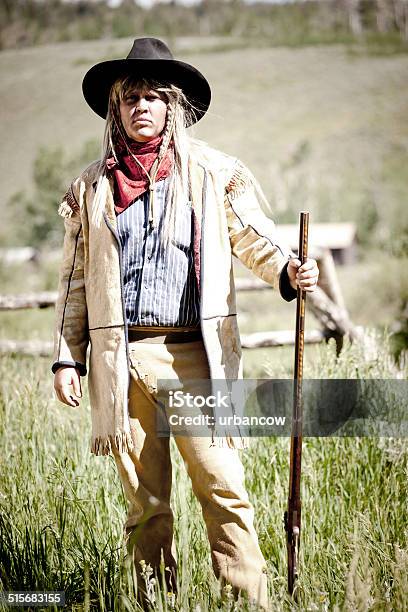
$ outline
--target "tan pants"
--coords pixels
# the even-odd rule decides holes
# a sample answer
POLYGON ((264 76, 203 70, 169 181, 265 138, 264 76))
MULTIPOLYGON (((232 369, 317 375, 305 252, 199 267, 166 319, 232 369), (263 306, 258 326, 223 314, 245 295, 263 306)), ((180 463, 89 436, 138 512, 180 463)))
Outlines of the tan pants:
MULTIPOLYGON (((129 398, 130 420, 134 451, 114 455, 129 505, 125 530, 139 574, 141 559, 155 568, 159 568, 162 554, 166 566, 170 567, 175 577, 176 563, 172 552, 173 532, 173 516, 170 504, 172 470, 168 437, 157 437, 156 432, 155 390, 157 379, 178 379, 183 385, 184 393, 188 390, 189 381, 209 378, 208 364, 202 341, 174 344, 157 344, 146 341, 130 343, 131 379, 129 398)), ((233 587, 235 594, 242 590, 255 602, 267 609, 267 585, 264 561, 253 524, 253 508, 249 501, 244 482, 244 470, 236 449, 211 446, 211 437, 175 436, 175 441, 184 461, 191 479, 193 490, 201 505, 210 544, 213 568, 217 578, 233 587)))

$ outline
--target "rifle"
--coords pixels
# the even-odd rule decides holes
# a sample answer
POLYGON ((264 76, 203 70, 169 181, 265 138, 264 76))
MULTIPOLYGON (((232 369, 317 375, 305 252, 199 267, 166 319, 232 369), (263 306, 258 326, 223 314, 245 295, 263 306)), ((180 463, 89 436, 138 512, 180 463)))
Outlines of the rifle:
MULTIPOLYGON (((300 544, 301 512, 300 487, 302 444, 302 391, 305 311, 306 293, 298 287, 297 294, 295 353, 294 378, 293 413, 290 453, 290 470, 288 504, 284 517, 284 521, 287 538, 288 572, 288 590, 291 595, 294 593, 295 585, 298 575, 299 548, 300 544)), ((300 212, 299 246, 298 257, 302 264, 307 260, 309 212, 300 212)), ((297 594, 295 590, 295 600, 297 594)))

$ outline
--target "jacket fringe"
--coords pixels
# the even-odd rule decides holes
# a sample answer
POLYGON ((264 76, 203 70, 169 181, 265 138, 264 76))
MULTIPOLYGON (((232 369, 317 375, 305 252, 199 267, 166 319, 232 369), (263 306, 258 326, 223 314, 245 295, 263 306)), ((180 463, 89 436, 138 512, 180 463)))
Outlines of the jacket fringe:
POLYGON ((240 160, 236 160, 233 173, 226 188, 226 198, 232 206, 234 201, 242 196, 250 189, 254 189, 259 200, 264 213, 270 218, 272 218, 270 206, 261 187, 253 174, 240 160))
POLYGON ((250 438, 246 436, 238 435, 233 436, 228 434, 223 435, 212 432, 210 447, 227 448, 231 448, 239 450, 247 450, 250 446, 250 438))
POLYGON ((250 439, 247 437, 241 436, 237 437, 227 436, 227 443, 230 448, 234 448, 240 450, 244 450, 249 448, 250 444, 250 439))
POLYGON ((126 453, 133 450, 133 444, 131 436, 129 432, 120 432, 120 433, 103 437, 101 436, 94 439, 91 446, 91 453, 97 456, 105 456, 113 454, 113 450, 122 453, 126 453))
POLYGON ((230 201, 232 201, 237 198, 244 194, 247 189, 253 184, 250 173, 244 165, 239 161, 237 161, 234 170, 227 187, 226 192, 230 201))
POLYGON ((62 217, 65 218, 69 218, 73 215, 73 211, 71 207, 68 205, 66 201, 63 201, 59 206, 58 210, 58 214, 62 217))
POLYGON ((75 214, 77 214, 80 212, 80 208, 73 191, 72 184, 67 191, 58 209, 58 214, 65 218, 69 218, 75 214))

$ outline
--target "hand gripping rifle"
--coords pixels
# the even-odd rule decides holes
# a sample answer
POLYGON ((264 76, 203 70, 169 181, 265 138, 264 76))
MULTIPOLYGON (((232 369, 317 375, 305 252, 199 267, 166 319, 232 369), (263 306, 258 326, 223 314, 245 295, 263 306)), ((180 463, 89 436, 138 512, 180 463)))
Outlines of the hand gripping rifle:
MULTIPOLYGON (((305 311, 306 293, 298 287, 297 294, 296 326, 295 349, 294 380, 293 413, 290 454, 290 472, 288 502, 288 506, 284 516, 284 521, 287 538, 288 572, 288 591, 292 596, 295 586, 295 582, 298 576, 298 566, 300 539, 301 517, 300 483, 301 471, 302 437, 302 391, 305 311)), ((309 212, 300 212, 300 228, 298 257, 302 264, 307 260, 309 212)))

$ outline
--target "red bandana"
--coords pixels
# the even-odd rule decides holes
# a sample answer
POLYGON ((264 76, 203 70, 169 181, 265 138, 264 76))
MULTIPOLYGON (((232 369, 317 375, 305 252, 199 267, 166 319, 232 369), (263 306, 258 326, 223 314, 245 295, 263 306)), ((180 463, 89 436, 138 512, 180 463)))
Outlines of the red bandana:
MULTIPOLYGON (((114 157, 108 158, 106 164, 108 170, 113 170, 115 181, 114 199, 115 203, 115 209, 118 214, 122 212, 138 197, 149 189, 150 182, 146 173, 137 163, 129 152, 129 149, 137 158, 149 174, 158 154, 162 140, 161 136, 145 143, 133 141, 126 146, 122 145, 117 147, 118 164, 114 157)), ((155 182, 165 178, 171 174, 174 161, 173 147, 170 145, 160 163, 158 171, 155 177, 155 182)))

